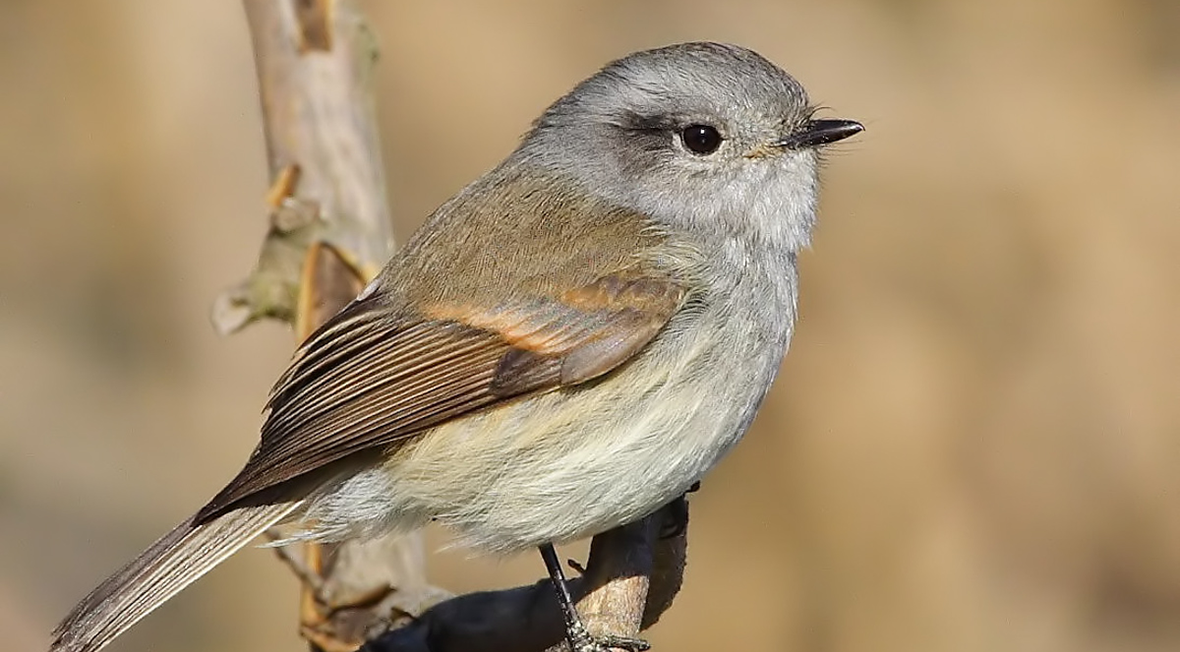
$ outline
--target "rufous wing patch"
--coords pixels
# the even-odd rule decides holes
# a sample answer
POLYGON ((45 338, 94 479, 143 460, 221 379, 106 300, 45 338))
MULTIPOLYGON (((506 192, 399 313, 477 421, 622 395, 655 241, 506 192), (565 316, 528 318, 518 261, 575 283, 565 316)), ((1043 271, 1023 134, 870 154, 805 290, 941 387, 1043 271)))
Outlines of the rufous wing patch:
POLYGON ((391 311, 378 293, 357 299, 310 336, 272 393, 259 445, 239 475, 196 515, 197 523, 213 519, 246 498, 359 452, 389 446, 437 425, 517 397, 584 382, 611 371, 643 349, 683 304, 686 292, 671 281, 623 271, 553 298, 538 298, 500 307, 437 305, 424 309, 391 311))

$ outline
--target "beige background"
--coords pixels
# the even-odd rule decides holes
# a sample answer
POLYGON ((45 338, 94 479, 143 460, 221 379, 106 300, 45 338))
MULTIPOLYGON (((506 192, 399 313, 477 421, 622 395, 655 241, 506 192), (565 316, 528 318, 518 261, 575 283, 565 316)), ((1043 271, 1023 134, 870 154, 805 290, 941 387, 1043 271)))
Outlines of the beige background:
MULTIPOLYGON (((397 2, 368 2, 383 48, 379 77, 381 132, 399 233, 404 237, 435 205, 503 157, 542 107, 606 61, 636 49, 689 39, 729 40, 752 46, 797 75, 832 115, 862 120, 869 130, 831 155, 815 248, 803 257, 802 322, 779 382, 749 437, 706 481, 693 503, 689 574, 677 604, 649 635, 658 650, 955 651, 1147 651, 1180 649, 1180 262, 1180 5, 1173 0, 930 0, 397 2)), ((53 624, 92 585, 200 504, 233 474, 255 442, 260 406, 293 345, 288 331, 270 324, 219 340, 205 318, 212 298, 249 269, 262 234, 265 167, 248 34, 237 2, 126 0, 4 0, 0 7, 0 458, 0 626, 6 650, 39 650, 53 624)), ((113 650, 296 650, 294 582, 266 551, 241 554, 120 640, 113 650)), ((534 555, 497 563, 450 551, 431 558, 433 577, 454 589, 488 588, 537 578, 543 569, 534 555)))

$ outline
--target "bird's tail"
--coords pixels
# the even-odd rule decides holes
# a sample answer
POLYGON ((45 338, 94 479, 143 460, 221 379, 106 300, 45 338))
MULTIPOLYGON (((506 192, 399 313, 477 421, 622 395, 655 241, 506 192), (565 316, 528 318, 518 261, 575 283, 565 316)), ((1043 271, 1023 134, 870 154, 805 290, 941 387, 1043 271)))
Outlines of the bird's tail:
POLYGON ((243 506, 195 527, 191 517, 157 541, 126 566, 112 575, 85 597, 55 629, 50 652, 96 652, 149 613, 245 545, 252 539, 300 506, 301 500, 276 504, 243 506))

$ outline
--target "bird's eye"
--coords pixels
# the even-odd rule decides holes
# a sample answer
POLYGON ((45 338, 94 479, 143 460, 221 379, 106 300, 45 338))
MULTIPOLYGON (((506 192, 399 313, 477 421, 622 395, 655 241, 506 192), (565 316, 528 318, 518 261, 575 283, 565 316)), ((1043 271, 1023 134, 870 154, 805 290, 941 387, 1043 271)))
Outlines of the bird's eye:
POLYGON ((690 151, 698 155, 707 155, 712 153, 720 147, 723 139, 719 132, 713 126, 694 124, 683 129, 680 134, 684 146, 690 151))

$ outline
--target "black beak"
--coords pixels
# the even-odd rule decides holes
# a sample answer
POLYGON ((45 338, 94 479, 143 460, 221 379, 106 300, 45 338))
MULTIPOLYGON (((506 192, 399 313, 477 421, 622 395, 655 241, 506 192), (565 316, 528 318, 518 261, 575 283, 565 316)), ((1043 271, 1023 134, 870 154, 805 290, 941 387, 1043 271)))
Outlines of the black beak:
POLYGON ((805 122, 797 131, 772 144, 778 147, 794 149, 808 149, 830 144, 850 137, 864 130, 863 125, 855 121, 835 119, 822 119, 805 122))

